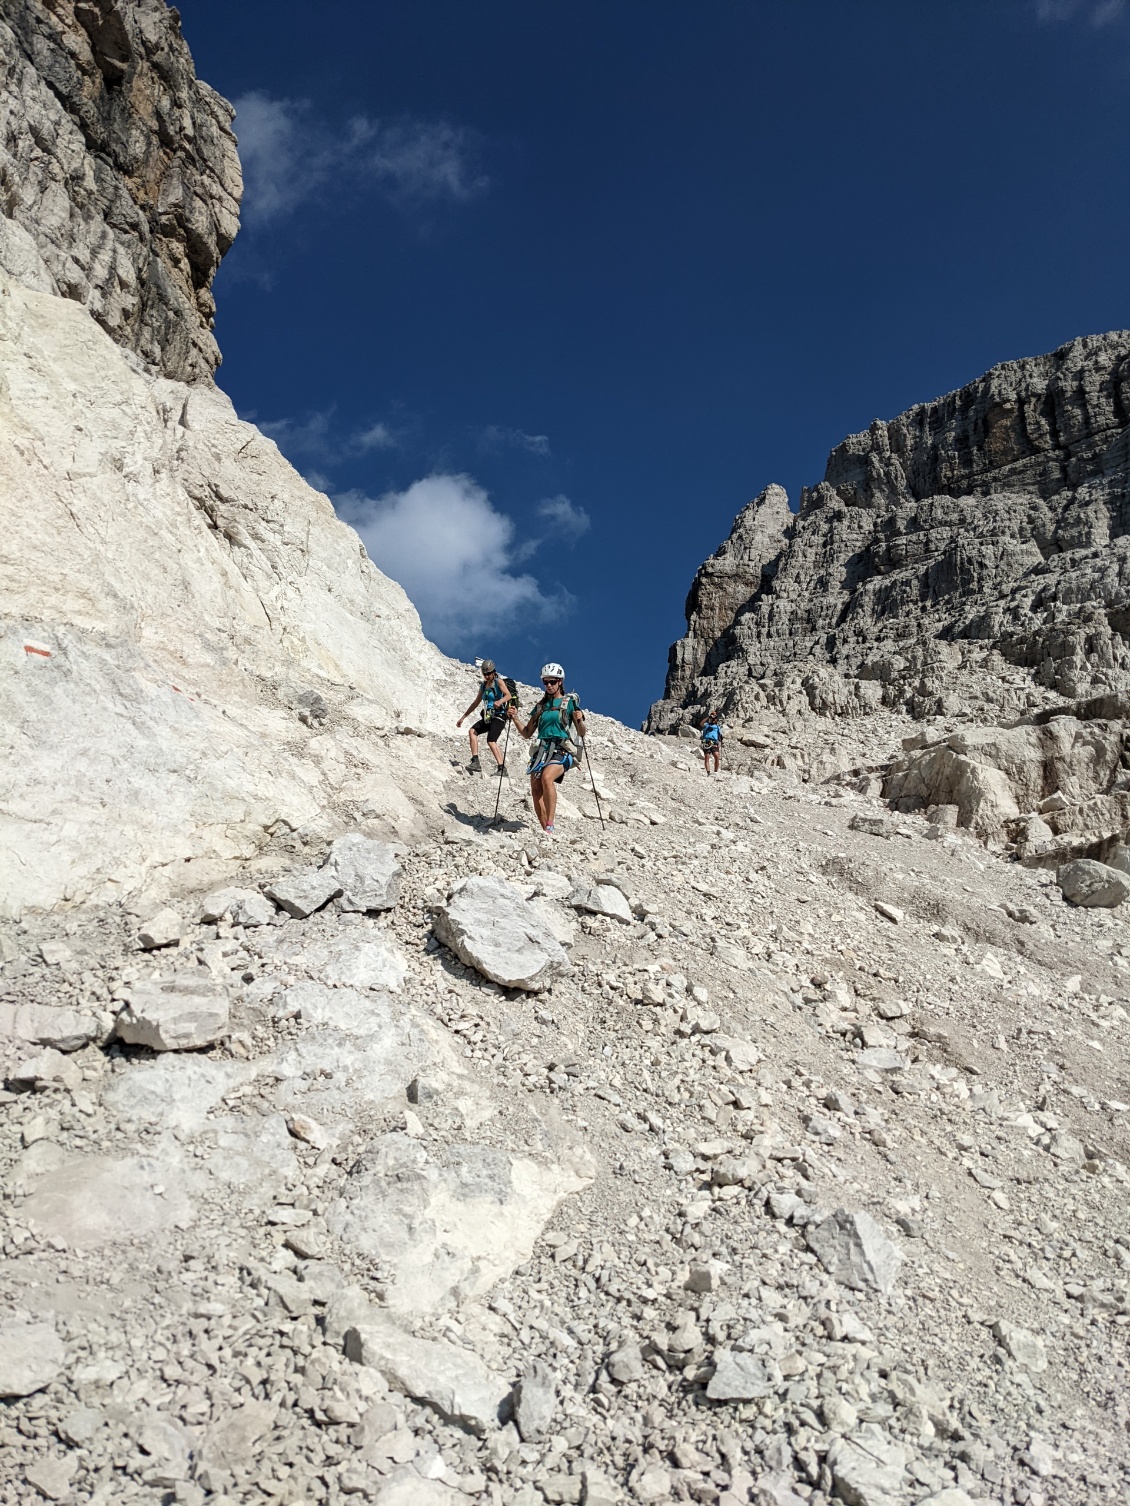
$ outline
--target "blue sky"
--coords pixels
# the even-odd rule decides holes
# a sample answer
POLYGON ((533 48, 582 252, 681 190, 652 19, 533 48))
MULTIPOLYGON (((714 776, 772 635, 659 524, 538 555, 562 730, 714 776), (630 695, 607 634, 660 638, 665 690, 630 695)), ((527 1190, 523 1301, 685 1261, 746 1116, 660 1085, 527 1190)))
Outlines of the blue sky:
POLYGON ((682 605, 695 568, 723 539, 737 510, 771 480, 797 497, 844 435, 966 382, 997 361, 1051 349, 1076 335, 1130 325, 1130 7, 1125 0, 683 0, 321 0, 179 0, 199 75, 235 102, 248 184, 242 233, 217 278, 223 386, 362 532, 376 561, 407 586, 432 637, 461 658, 486 653, 525 679, 554 657, 590 705, 636 723, 662 691, 667 645, 683 631, 682 605))

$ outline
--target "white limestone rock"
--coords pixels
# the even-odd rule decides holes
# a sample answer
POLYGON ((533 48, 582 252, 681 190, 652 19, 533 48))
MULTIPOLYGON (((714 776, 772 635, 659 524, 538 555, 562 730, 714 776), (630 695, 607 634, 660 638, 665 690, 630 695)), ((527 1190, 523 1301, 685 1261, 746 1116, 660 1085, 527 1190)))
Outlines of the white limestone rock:
POLYGON ((1130 895, 1130 876, 1120 870, 1091 859, 1079 859, 1059 866, 1056 876, 1057 883, 1065 899, 1077 906, 1089 908, 1115 908, 1130 895))
POLYGON ((340 890, 339 905, 342 910, 355 912, 384 911, 394 907, 399 897, 402 874, 396 846, 352 832, 337 838, 333 844, 325 866, 328 875, 336 881, 340 890))
POLYGON ((16 1040, 51 1047, 61 1052, 72 1052, 97 1039, 102 1032, 99 1023, 92 1015, 61 1006, 0 1002, 0 1035, 11 1037, 16 1040))
POLYGON ((631 924, 634 918, 628 900, 618 886, 608 883, 590 882, 582 879, 575 887, 569 898, 569 903, 578 910, 615 919, 625 924, 631 924))
POLYGON ((887 1434, 874 1423, 864 1424, 851 1438, 840 1436, 834 1440, 825 1459, 832 1473, 838 1498, 852 1506, 895 1506, 904 1499, 903 1491, 906 1481, 907 1450, 891 1441, 887 1434))
POLYGON ((189 975, 136 983, 131 986, 129 999, 116 1020, 115 1035, 127 1043, 147 1046, 156 1051, 196 1050, 214 1043, 227 1031, 229 1016, 229 1003, 225 990, 189 975))
POLYGON ((341 886, 335 875, 326 868, 301 870, 276 880, 265 891, 268 897, 290 916, 299 919, 304 919, 315 913, 341 892, 341 886))
POLYGON ((886 1295, 891 1291, 904 1257, 900 1249, 890 1241, 875 1220, 864 1211, 852 1212, 839 1208, 821 1222, 809 1227, 806 1234, 807 1243, 832 1277, 843 1285, 855 1290, 874 1289, 886 1295))
POLYGON ((375 1316, 368 1321, 347 1331, 344 1341, 345 1353, 351 1360, 377 1370, 394 1390, 433 1408, 444 1419, 482 1434, 499 1426, 510 1391, 509 1381, 493 1372, 473 1354, 450 1343, 416 1339, 388 1318, 375 1316))
POLYGON ((65 1353, 63 1343, 50 1323, 43 1322, 31 1323, 12 1320, 0 1324, 0 1397, 22 1397, 41 1390, 55 1380, 62 1371, 65 1353))
POLYGON ((774 1394, 782 1382, 782 1375, 779 1367, 771 1357, 723 1349, 716 1352, 714 1359, 715 1368, 707 1386, 707 1395, 711 1400, 722 1401, 748 1400, 764 1398, 774 1394))
POLYGON ((402 719, 436 732, 456 714, 447 661, 426 641, 406 594, 367 559, 356 535, 216 388, 156 378, 139 369, 76 301, 30 291, 0 271, 0 513, 6 544, 0 563, 0 592, 11 622, 33 621, 46 653, 27 653, 14 626, 0 663, 6 717, 26 751, 0 771, 0 916, 67 903, 111 901, 152 888, 201 890, 225 881, 235 863, 254 858, 278 829, 302 827, 347 798, 348 771, 380 776, 365 793, 367 819, 408 827, 434 795, 441 761, 425 739, 397 739, 376 768, 360 722, 312 735, 300 728, 287 686, 352 685, 353 704, 385 726, 402 719))
POLYGON ((116 1241, 145 1238, 174 1227, 186 1227, 193 1221, 194 1211, 182 1168, 176 1158, 82 1156, 69 1159, 62 1167, 43 1176, 21 1209, 21 1216, 42 1239, 61 1239, 68 1247, 91 1248, 116 1241))
POLYGON ((155 914, 138 929, 138 943, 144 950, 155 950, 177 945, 184 931, 184 923, 182 917, 172 908, 166 907, 155 914))
POLYGON ((332 986, 360 989, 375 989, 400 992, 407 972, 407 960, 397 945, 383 937, 362 931, 349 932, 306 949, 294 961, 314 979, 332 986))
POLYGON ((501 878, 472 876, 459 881, 446 904, 435 910, 433 921, 436 937, 465 963, 500 985, 539 993, 571 969, 566 953, 545 921, 515 886, 501 878))
POLYGON ((422 1146, 404 1136, 389 1135, 377 1143, 343 1197, 329 1207, 326 1217, 331 1232, 353 1251, 379 1260, 395 1275, 385 1295, 389 1310, 411 1314, 434 1311, 477 1297, 531 1256, 538 1236, 562 1200, 590 1184, 592 1169, 581 1165, 545 1164, 489 1146, 456 1143, 429 1157, 422 1146))

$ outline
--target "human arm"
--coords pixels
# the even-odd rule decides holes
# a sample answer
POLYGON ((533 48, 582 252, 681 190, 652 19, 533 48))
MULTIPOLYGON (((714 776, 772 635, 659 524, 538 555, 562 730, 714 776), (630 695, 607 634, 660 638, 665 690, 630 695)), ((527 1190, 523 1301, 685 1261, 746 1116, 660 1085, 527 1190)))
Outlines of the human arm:
POLYGON ((471 704, 458 720, 456 725, 461 726, 463 722, 475 709, 480 703, 482 699, 482 690, 481 688, 471 704))

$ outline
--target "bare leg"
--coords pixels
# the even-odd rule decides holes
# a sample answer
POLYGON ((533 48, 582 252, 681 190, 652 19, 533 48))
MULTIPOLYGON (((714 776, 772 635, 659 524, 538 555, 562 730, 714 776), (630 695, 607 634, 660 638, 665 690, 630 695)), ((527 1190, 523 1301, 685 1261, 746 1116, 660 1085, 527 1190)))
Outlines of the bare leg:
POLYGON ((478 757, 478 737, 474 730, 469 730, 469 740, 472 757, 478 757))
POLYGON ((548 766, 543 772, 542 776, 546 818, 542 825, 547 826, 554 824, 557 799, 557 783, 563 775, 565 769, 559 764, 548 766))
POLYGON ((501 767, 504 761, 499 738, 492 741, 488 741, 488 746, 493 756, 497 766, 501 767))
POLYGON ((532 800, 539 823, 544 829, 547 821, 544 809, 544 800, 540 774, 533 774, 530 779, 532 800))

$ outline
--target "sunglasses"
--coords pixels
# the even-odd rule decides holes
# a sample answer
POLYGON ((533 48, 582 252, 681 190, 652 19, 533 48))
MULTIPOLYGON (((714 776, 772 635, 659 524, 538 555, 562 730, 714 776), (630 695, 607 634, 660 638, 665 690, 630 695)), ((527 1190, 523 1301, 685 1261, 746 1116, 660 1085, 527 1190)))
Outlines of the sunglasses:
POLYGON ((562 680, 558 677, 549 678, 543 679, 543 684, 547 685, 561 684, 562 680))

